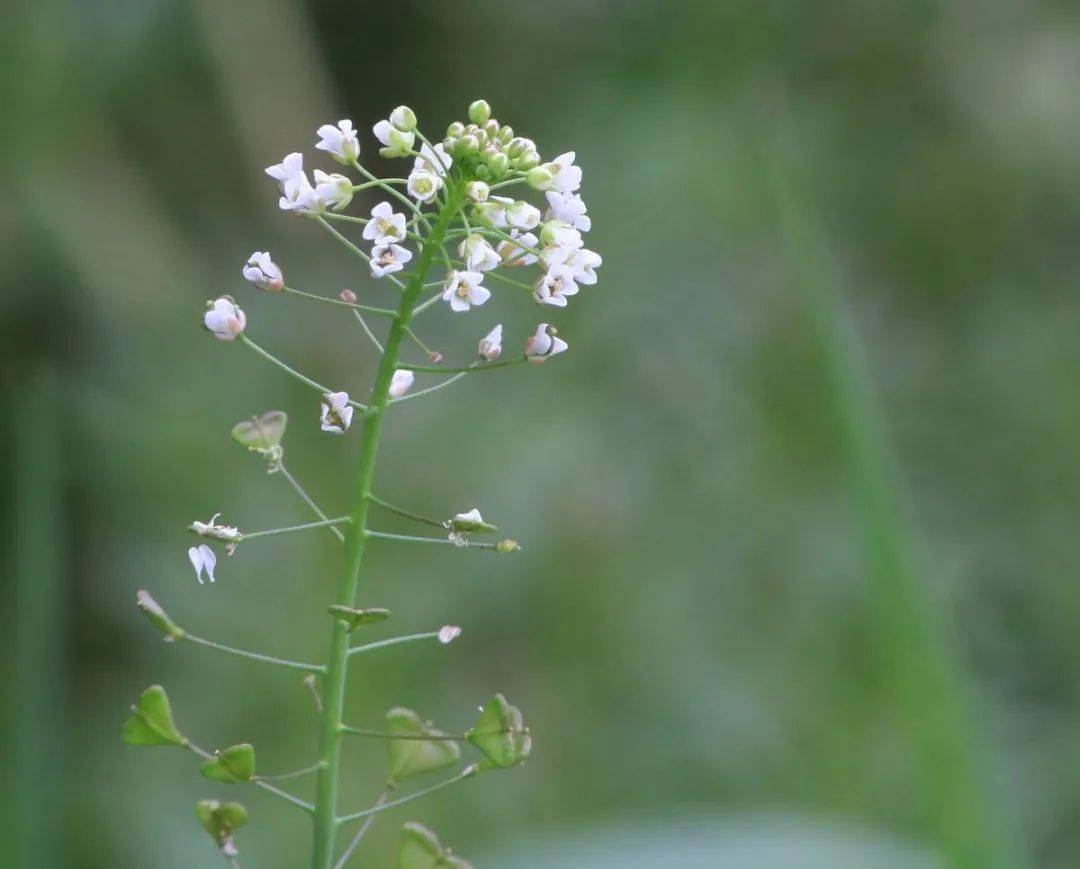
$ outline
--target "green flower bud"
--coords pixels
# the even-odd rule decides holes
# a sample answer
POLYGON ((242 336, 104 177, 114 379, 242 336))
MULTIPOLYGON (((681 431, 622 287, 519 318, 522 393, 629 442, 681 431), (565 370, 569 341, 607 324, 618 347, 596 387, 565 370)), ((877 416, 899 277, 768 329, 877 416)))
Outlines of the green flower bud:
POLYGON ((553 174, 543 165, 531 168, 526 175, 526 180, 529 185, 535 189, 540 190, 544 190, 549 189, 553 179, 553 174))
POLYGON ((526 171, 539 165, 541 161, 539 153, 535 151, 528 151, 516 161, 517 168, 526 171))
POLYGON ((491 114, 491 109, 487 101, 481 99, 471 103, 468 109, 468 116, 473 123, 478 124, 483 124, 487 122, 491 114))
POLYGON ((519 551, 521 547, 515 540, 509 539, 505 539, 500 541, 496 544, 496 548, 499 553, 507 554, 519 551))
POLYGON ((480 164, 475 168, 474 173, 477 178, 481 180, 488 179, 493 174, 486 164, 480 164))
POLYGON ((510 160, 505 153, 499 152, 492 155, 487 164, 495 177, 499 177, 509 170, 510 160))
POLYGON ((481 181, 471 181, 465 186, 466 194, 471 201, 475 203, 483 202, 487 201, 489 194, 489 185, 481 181))
POLYGON ((446 132, 446 136, 449 138, 457 138, 464 134, 465 130, 464 125, 460 122, 455 121, 449 125, 446 132))
POLYGON ((512 127, 508 125, 503 125, 499 131, 497 137, 499 142, 504 145, 510 142, 514 136, 514 132, 512 127))
POLYGON ((481 146, 477 134, 467 134, 458 140, 463 151, 467 154, 474 154, 479 152, 481 146))
POLYGON ((146 590, 138 590, 137 595, 137 607, 157 629, 161 631, 166 642, 172 642, 185 636, 184 630, 175 624, 168 615, 156 602, 146 590))
POLYGON ((394 127, 402 132, 412 132, 417 127, 417 119, 415 114, 412 109, 403 105, 394 109, 391 113, 389 119, 394 127))
POLYGON ((497 137, 501 129, 499 124, 496 119, 491 119, 483 124, 483 129, 489 139, 494 141, 497 137))
POLYGON ((506 145, 505 152, 510 158, 514 159, 520 157, 527 151, 526 140, 520 137, 514 137, 506 145))

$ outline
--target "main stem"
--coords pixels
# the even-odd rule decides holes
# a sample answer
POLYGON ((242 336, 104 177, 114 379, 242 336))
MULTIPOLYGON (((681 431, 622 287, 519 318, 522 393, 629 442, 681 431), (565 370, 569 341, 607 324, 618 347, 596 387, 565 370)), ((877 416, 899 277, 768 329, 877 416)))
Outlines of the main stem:
MULTIPOLYGON (((398 310, 387 335, 364 421, 362 442, 350 515, 352 520, 345 530, 344 551, 336 599, 337 604, 350 607, 354 605, 367 536, 367 519, 375 465, 383 419, 388 404, 390 382, 397 365, 399 348, 422 290, 425 277, 460 204, 458 187, 448 180, 446 203, 422 247, 415 272, 403 291, 398 310)), ((334 620, 325 677, 320 762, 315 803, 312 869, 331 869, 334 854, 342 720, 349 647, 349 634, 344 621, 334 620)))

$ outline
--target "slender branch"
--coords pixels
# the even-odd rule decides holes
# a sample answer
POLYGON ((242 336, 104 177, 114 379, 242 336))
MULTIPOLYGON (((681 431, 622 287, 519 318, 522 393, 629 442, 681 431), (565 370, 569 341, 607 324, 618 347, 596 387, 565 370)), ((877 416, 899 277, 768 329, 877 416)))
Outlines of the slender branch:
POLYGON ((541 257, 544 255, 542 250, 524 244, 519 238, 515 238, 509 234, 492 227, 486 227, 475 231, 485 234, 490 234, 501 238, 512 243, 517 247, 523 250, 541 257))
POLYGON ((447 526, 444 521, 436 520, 390 504, 377 497, 373 494, 369 494, 368 497, 372 502, 388 511, 409 519, 443 529, 447 526))
POLYGON ((434 385, 390 400, 389 404, 396 404, 408 400, 417 398, 439 390, 465 377, 468 371, 460 371, 460 372, 440 383, 434 385))
MULTIPOLYGON (((326 229, 339 241, 353 253, 362 259, 370 266, 371 262, 371 257, 360 248, 342 234, 327 221, 324 216, 316 214, 315 218, 318 223, 326 229)), ((404 289, 405 285, 392 274, 387 274, 384 276, 401 289, 404 289)))
POLYGON ((338 817, 336 821, 339 825, 388 810, 412 801, 449 786, 474 775, 478 772, 478 768, 475 764, 465 768, 458 774, 451 778, 422 790, 401 798, 357 812, 338 817))
POLYGON ((395 316, 395 312, 390 309, 349 302, 340 299, 328 297, 292 288, 285 286, 282 291, 290 294, 326 303, 332 304, 383 316, 391 317, 395 316))
MULTIPOLYGON (((440 289, 437 293, 416 307, 414 311, 414 316, 419 314, 437 302, 442 298, 443 290, 440 289)), ((441 285, 445 283, 445 281, 441 281, 436 284, 441 285)))
MULTIPOLYGON (((328 211, 324 211, 323 216, 329 219, 365 225, 369 223, 371 219, 346 214, 342 214, 328 211)), ((406 230, 406 236, 416 241, 423 241, 424 237, 416 232, 406 230)))
MULTIPOLYGON (((297 493, 319 518, 323 520, 328 520, 328 516, 322 511, 301 485, 284 466, 283 462, 280 458, 277 462, 278 470, 297 493)), ((327 525, 328 528, 339 540, 344 541, 344 534, 339 528, 334 525, 327 525)))
MULTIPOLYGON (((358 846, 370 827, 374 822, 376 815, 373 814, 367 817, 355 835, 353 839, 346 848, 335 865, 333 869, 343 869, 347 862, 358 846)), ((390 793, 390 789, 386 788, 376 801, 375 807, 380 807, 386 803, 389 798, 390 793)))
POLYGON ((489 190, 492 191, 525 182, 526 178, 524 176, 520 177, 514 178, 496 183, 489 186, 489 190))
POLYGON ((490 277, 508 284, 513 285, 528 290, 531 292, 536 288, 534 286, 521 281, 509 278, 494 270, 492 270, 484 273, 485 278, 490 277))
MULTIPOLYGON (((258 778, 250 779, 250 783, 269 793, 273 794, 310 814, 315 811, 315 806, 285 791, 258 778)), ((213 760, 216 756, 189 741, 185 744, 188 749, 205 760, 213 760)))
POLYGON ((293 669, 297 669, 309 672, 323 673, 325 669, 322 665, 309 664, 248 651, 236 648, 202 638, 187 632, 184 632, 182 639, 240 657, 293 669))
POLYGON ((435 354, 418 336, 411 327, 406 327, 406 333, 421 349, 425 353, 430 357, 431 357, 435 354))
POLYGON ((396 184, 407 185, 407 179, 401 178, 383 178, 353 186, 354 192, 388 184, 396 184))
POLYGON ((408 208, 423 223, 430 233, 432 228, 426 216, 422 210, 406 196, 399 191, 388 185, 382 184, 380 179, 364 167, 355 159, 352 164, 355 169, 379 187, 398 200, 408 208))
POLYGON ((374 538, 402 542, 436 544, 451 545, 457 548, 474 548, 496 550, 499 544, 467 541, 463 546, 447 538, 431 538, 382 532, 366 529, 364 533, 369 537, 374 538))
POLYGON ((351 523, 351 516, 344 516, 336 518, 273 529, 251 532, 243 532, 241 542, 260 537, 272 536, 317 528, 351 523))
POLYGON ((275 780, 284 780, 296 778, 316 772, 321 768, 321 762, 293 772, 271 775, 260 775, 255 777, 256 781, 275 780))
POLYGON ((347 651, 349 656, 368 652, 404 643, 432 639, 436 639, 440 636, 438 631, 427 632, 391 638, 351 648, 347 651))
MULTIPOLYGON (((331 393, 335 390, 333 390, 307 377, 281 361, 257 344, 245 334, 241 334, 239 338, 241 342, 301 382, 317 390, 323 395, 331 393)), ((367 410, 367 405, 349 399, 348 404, 360 410, 367 410)))
POLYGON ((419 365, 400 363, 398 367, 416 372, 433 373, 476 373, 515 365, 528 361, 528 357, 523 354, 502 361, 481 365, 472 365, 467 367, 449 368, 439 366, 419 365))
POLYGON ((353 311, 354 315, 368 337, 373 343, 381 355, 384 351, 383 346, 363 318, 359 311, 353 311))
POLYGON ((462 734, 397 734, 386 731, 372 730, 342 725, 341 730, 346 734, 373 738, 438 741, 451 741, 460 742, 467 741, 467 737, 462 734))

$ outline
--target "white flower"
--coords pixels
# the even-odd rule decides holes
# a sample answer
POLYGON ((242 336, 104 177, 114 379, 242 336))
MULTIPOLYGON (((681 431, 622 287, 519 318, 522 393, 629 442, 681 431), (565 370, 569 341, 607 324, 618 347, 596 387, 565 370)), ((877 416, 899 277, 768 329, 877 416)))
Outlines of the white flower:
POLYGON ((567 343, 558 337, 555 329, 548 324, 540 323, 534 335, 527 339, 525 346, 525 352, 531 363, 543 363, 547 357, 564 352, 568 347, 567 343))
POLYGON ((380 120, 373 128, 373 132, 376 138, 385 146, 379 150, 381 156, 390 158, 408 156, 414 146, 416 137, 414 132, 410 130, 403 130, 394 125, 393 120, 380 120))
POLYGON ((471 234, 464 239, 459 246, 458 252, 464 261, 467 269, 475 271, 486 271, 496 268, 501 262, 500 256, 487 240, 478 234, 471 234))
POLYGON ((320 421, 322 430, 330 433, 342 434, 349 428, 353 416, 354 408, 349 404, 348 394, 344 392, 328 393, 323 397, 320 421))
POLYGON ((487 301, 491 294, 481 283, 483 279, 482 273, 474 271, 450 271, 442 296, 443 300, 448 301, 451 309, 456 312, 469 311, 471 306, 478 306, 487 301))
POLYGON ((376 245, 372 248, 370 265, 372 277, 379 278, 402 270, 405 264, 411 260, 413 255, 408 249, 395 244, 376 245))
POLYGON ((478 203, 486 201, 489 197, 490 189, 489 185, 482 181, 472 181, 467 183, 465 188, 467 197, 474 203, 478 203))
POLYGON ((196 574, 199 583, 203 584, 202 574, 204 569, 211 583, 215 582, 214 572, 216 564, 216 555, 209 546, 203 544, 196 547, 189 548, 188 555, 196 574))
POLYGON ((429 203, 434 200, 437 195, 442 183, 439 177, 430 172, 414 170, 407 178, 407 189, 410 195, 420 202, 429 203))
POLYGON ((415 377, 413 371, 405 369, 396 369, 392 376, 388 394, 392 398, 399 398, 407 393, 414 381, 415 377))
POLYGON ((406 216, 402 213, 394 213, 390 203, 385 201, 376 205, 371 211, 371 218, 364 227, 363 234, 363 239, 372 240, 377 245, 385 245, 402 241, 406 236, 406 216))
POLYGON ((502 348, 502 325, 498 324, 479 342, 478 349, 479 355, 489 362, 494 361, 501 354, 502 348))
POLYGON ((420 147, 420 155, 414 160, 413 172, 423 171, 432 173, 444 177, 452 164, 452 159, 447 153, 442 143, 438 143, 432 148, 425 143, 420 147))
POLYGON ((444 625, 438 632, 438 638, 439 642, 445 645, 448 644, 461 635, 461 627, 450 625, 444 625))
POLYGON ((566 265, 573 271, 575 281, 584 285, 593 285, 598 281, 594 270, 602 264, 602 259, 599 254, 587 249, 582 248, 573 252, 566 261, 566 265))
POLYGON ((217 524, 217 520, 221 513, 215 513, 207 523, 196 521, 189 526, 189 530, 200 536, 220 540, 226 543, 235 544, 241 541, 243 536, 237 527, 217 524))
POLYGON ((568 265, 556 264, 549 267, 546 273, 537 280, 533 294, 534 298, 538 303, 562 307, 567 305, 567 297, 575 295, 580 291, 574 280, 573 270, 568 265))
POLYGON ((527 230, 535 228, 539 224, 541 217, 541 212, 534 206, 522 200, 518 200, 507 206, 505 210, 506 221, 512 227, 527 230))
POLYGON ((550 189, 545 195, 549 204, 548 217, 562 221, 583 232, 589 231, 591 227, 591 220, 588 216, 586 205, 579 195, 575 193, 564 193, 550 189))
POLYGON ((503 228, 507 227, 506 208, 514 200, 498 196, 490 196, 489 200, 477 203, 473 209, 474 221, 485 224, 494 228, 503 228))
POLYGON ((510 233, 511 237, 519 242, 519 245, 509 241, 502 241, 497 249, 505 266, 514 267, 529 265, 537 262, 537 256, 530 252, 526 251, 522 245, 533 248, 538 246, 540 240, 532 233, 522 233, 516 229, 512 229, 510 233))
POLYGON ((340 211, 347 207, 353 196, 353 185, 350 179, 343 175, 336 173, 326 173, 316 169, 313 173, 315 184, 314 190, 316 198, 322 207, 330 207, 336 211, 340 211))
POLYGON ((279 201, 279 207, 284 210, 310 214, 316 213, 321 210, 323 206, 304 172, 300 171, 290 176, 284 180, 282 190, 283 194, 279 201))
POLYGON ((575 250, 583 246, 583 240, 580 232, 565 221, 553 219, 545 223, 539 234, 541 241, 547 246, 560 247, 575 250))
POLYGON ((242 271, 243 277, 259 289, 269 291, 280 291, 284 286, 282 270, 271 260, 269 252, 254 251, 249 258, 242 271))
POLYGON ((485 529, 485 523, 478 509, 474 508, 467 512, 457 514, 444 525, 450 529, 448 538, 455 546, 460 547, 468 546, 468 532, 485 529))
POLYGON ((582 171, 580 167, 574 165, 575 152, 571 151, 558 156, 551 162, 544 165, 552 174, 551 188, 562 193, 574 192, 580 188, 582 177, 582 171))
POLYGON ((204 325, 218 340, 232 341, 243 332, 246 326, 246 317, 243 312, 229 296, 223 296, 212 302, 208 302, 208 309, 204 316, 204 325))
POLYGON ((285 182, 290 178, 299 174, 303 174, 303 155, 297 151, 289 154, 283 159, 281 163, 270 166, 265 169, 266 174, 275 179, 278 183, 280 188, 284 190, 285 182))
POLYGON ((351 120, 343 119, 338 122, 337 126, 326 124, 320 127, 317 131, 320 140, 315 147, 328 153, 338 162, 347 165, 351 164, 359 157, 360 147, 356 132, 353 127, 351 120))

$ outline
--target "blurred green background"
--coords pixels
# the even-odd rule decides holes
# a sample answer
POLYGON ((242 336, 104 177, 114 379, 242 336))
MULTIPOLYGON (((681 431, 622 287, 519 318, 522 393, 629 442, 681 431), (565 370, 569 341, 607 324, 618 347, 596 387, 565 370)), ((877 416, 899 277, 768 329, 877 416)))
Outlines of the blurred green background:
MULTIPOLYGON (((212 341, 198 328, 204 299, 231 291, 247 311, 251 336, 317 378, 362 392, 375 360, 354 326, 330 310, 256 292, 239 277, 249 251, 270 249, 296 287, 390 298, 312 224, 281 213, 263 167, 298 149, 316 167, 314 128, 346 116, 362 130, 406 102, 434 136, 480 95, 546 155, 577 149, 601 278, 554 318, 572 350, 548 365, 463 384, 401 407, 388 425, 377 478, 383 496, 439 516, 476 505, 525 546, 518 557, 374 545, 361 600, 396 612, 372 638, 461 623, 465 634, 446 650, 417 645, 358 660, 350 672, 348 721, 376 727, 386 707, 406 704, 456 730, 496 688, 524 709, 536 739, 532 761, 518 771, 479 779, 379 819, 356 865, 389 866, 401 821, 418 819, 482 867, 1080 866, 1080 633, 1077 616, 1080 303, 1075 292, 1080 226, 1080 7, 1056 2, 715 2, 377 3, 183 0, 15 0, 0 38, 5 194, 0 203, 0 384, 3 409, 4 866, 219 866, 191 811, 201 796, 242 798, 254 818, 239 838, 244 867, 306 866, 308 822, 264 794, 205 782, 184 752, 130 749, 118 737, 126 708, 149 682, 166 685, 183 730, 206 746, 253 741, 266 771, 306 766, 317 750, 314 708, 296 675, 161 642, 133 607, 136 588, 148 588, 181 624, 204 636, 302 660, 323 659, 336 553, 328 534, 272 538, 221 562, 216 586, 197 586, 187 561, 185 524, 217 512, 248 529, 306 521, 305 507, 226 435, 234 421, 274 407, 289 411, 288 464, 330 512, 344 504, 359 432, 338 440, 318 432, 314 396, 238 346, 212 341)), ((539 320, 533 305, 501 292, 477 319, 435 313, 425 335, 452 358, 498 319, 517 337, 539 320)), ((343 805, 366 806, 380 790, 383 746, 349 744, 343 805)))

